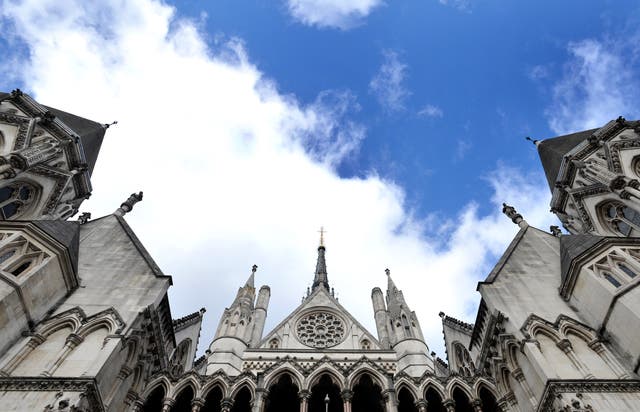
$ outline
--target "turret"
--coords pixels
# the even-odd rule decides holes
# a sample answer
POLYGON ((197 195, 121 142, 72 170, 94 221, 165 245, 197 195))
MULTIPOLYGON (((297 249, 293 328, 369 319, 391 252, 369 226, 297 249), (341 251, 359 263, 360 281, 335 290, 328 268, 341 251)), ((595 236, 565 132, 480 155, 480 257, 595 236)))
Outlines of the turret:
POLYGON ((251 339, 251 347, 257 347, 262 338, 266 319, 268 306, 270 298, 270 287, 265 285, 260 288, 254 312, 253 321, 254 322, 253 331, 251 339))
MULTIPOLYGON (((420 325, 415 313, 408 306, 404 298, 402 291, 397 288, 390 275, 390 269, 385 270, 388 280, 386 303, 387 307, 385 325, 389 325, 389 341, 392 348, 400 355, 398 359, 398 372, 406 372, 409 376, 418 377, 427 371, 434 372, 433 360, 428 355, 429 349, 424 340, 420 325)), ((374 302, 374 309, 381 306, 377 302, 375 289, 372 298, 374 302)), ((378 318, 375 323, 378 324, 378 318)))
POLYGON ((386 349, 390 347, 389 335, 387 327, 389 320, 382 290, 377 287, 372 290, 371 300, 373 305, 374 315, 378 336, 381 346, 386 349))

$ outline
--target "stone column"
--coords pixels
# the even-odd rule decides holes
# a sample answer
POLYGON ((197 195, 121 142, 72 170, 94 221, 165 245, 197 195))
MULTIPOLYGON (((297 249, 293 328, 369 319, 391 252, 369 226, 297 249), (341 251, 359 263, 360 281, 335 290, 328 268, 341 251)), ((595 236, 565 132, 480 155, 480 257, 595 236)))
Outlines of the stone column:
POLYGON ((596 352, 605 363, 609 366, 619 379, 628 379, 631 377, 628 373, 619 363, 606 347, 600 340, 594 340, 587 345, 596 352))
POLYGON ((84 339, 84 338, 72 332, 67 338, 64 346, 58 353, 54 358, 55 359, 54 363, 49 366, 46 371, 42 372, 42 376, 51 376, 63 362, 71 351, 81 343, 84 339))
POLYGON ((106 404, 110 404, 112 402, 113 398, 124 381, 132 372, 131 368, 125 365, 124 364, 119 372, 115 382, 106 398, 107 400, 106 404))
POLYGON ((252 412, 262 412, 264 408, 265 403, 268 397, 268 390, 263 388, 257 388, 256 391, 256 396, 255 400, 252 405, 252 412))
POLYGON ((234 402, 233 399, 230 398, 226 398, 221 401, 221 412, 230 412, 234 402))
POLYGON ((427 401, 423 399, 420 399, 415 402, 415 405, 418 410, 418 412, 426 412, 428 404, 427 401))
POLYGON ((589 371, 585 364, 578 358, 573 350, 571 343, 568 339, 562 339, 556 344, 569 358, 577 369, 578 369, 585 379, 592 379, 595 377, 589 371))
POLYGON ((480 399, 473 399, 471 402, 474 412, 483 412, 482 407, 482 403, 480 399))
POLYGON ((175 403, 175 400, 171 398, 164 398, 162 406, 161 412, 170 412, 171 409, 175 403))
POLYGON ((535 409, 536 403, 535 398, 525 378, 521 368, 517 368, 510 372, 511 374, 518 382, 527 396, 531 404, 535 409))
POLYGON ((351 412, 351 403, 353 396, 353 391, 348 389, 346 389, 341 392, 341 396, 343 400, 343 411, 346 412, 351 412))
POLYGON ((386 405, 386 411, 389 412, 397 412, 397 403, 395 397, 395 390, 393 389, 387 389, 382 392, 382 395, 386 405))
POLYGON ((455 401, 452 399, 446 399, 443 404, 447 412, 455 412, 455 401))
POLYGON ((46 339, 45 337, 39 334, 34 334, 29 340, 25 346, 23 346, 17 354, 0 370, 0 376, 9 376, 22 361, 38 346, 43 343, 46 339))
POLYGON ((141 412, 144 405, 143 401, 141 400, 136 400, 133 404, 132 409, 131 407, 131 412, 141 412))
POLYGON ((191 403, 192 408, 191 411, 192 412, 199 412, 201 408, 205 405, 205 400, 200 398, 194 398, 191 403))
POLYGON ((303 390, 299 391, 298 395, 300 402, 300 412, 308 412, 308 402, 311 396, 311 392, 307 390, 303 390))

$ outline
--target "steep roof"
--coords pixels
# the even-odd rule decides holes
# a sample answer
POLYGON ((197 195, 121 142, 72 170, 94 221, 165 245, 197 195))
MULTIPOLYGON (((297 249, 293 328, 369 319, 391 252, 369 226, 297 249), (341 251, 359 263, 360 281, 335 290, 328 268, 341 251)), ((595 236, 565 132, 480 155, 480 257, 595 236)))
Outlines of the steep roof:
POLYGON ((106 130, 104 125, 57 109, 45 106, 50 111, 77 134, 78 134, 81 140, 88 168, 89 174, 92 174, 106 130))
POLYGON ((586 234, 578 234, 576 235, 565 235, 560 237, 561 274, 561 281, 564 282, 567 276, 571 264, 575 259, 594 246, 603 240, 605 237, 586 234))
POLYGON ((537 145, 540 158, 551 191, 553 191, 563 158, 568 152, 581 142, 585 140, 599 129, 589 129, 591 130, 582 131, 570 134, 544 140, 537 145))
POLYGON ((55 239, 60 243, 67 248, 73 267, 75 273, 77 273, 78 265, 79 242, 80 224, 76 221, 48 220, 36 220, 31 222, 36 226, 55 239))

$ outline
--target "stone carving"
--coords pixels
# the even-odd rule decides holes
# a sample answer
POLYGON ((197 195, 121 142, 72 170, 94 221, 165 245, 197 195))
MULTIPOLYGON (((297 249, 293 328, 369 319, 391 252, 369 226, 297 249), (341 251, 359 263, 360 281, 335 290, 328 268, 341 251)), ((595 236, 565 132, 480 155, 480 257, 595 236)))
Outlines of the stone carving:
POLYGON ((306 345, 317 348, 324 348, 334 346, 342 342, 345 336, 345 326, 343 321, 337 316, 328 312, 313 312, 301 318, 296 327, 296 331, 299 341, 306 345))

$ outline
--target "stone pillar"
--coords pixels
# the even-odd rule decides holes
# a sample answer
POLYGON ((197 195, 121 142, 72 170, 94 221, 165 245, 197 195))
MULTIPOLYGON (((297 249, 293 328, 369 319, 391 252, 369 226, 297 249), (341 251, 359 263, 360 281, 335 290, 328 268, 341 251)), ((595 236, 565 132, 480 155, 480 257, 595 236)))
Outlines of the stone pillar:
POLYGON ((255 400, 252 405, 252 412, 261 412, 264 410, 264 406, 266 401, 268 397, 268 390, 263 388, 257 388, 256 391, 256 396, 255 400))
POLYGON ((107 399, 106 403, 109 404, 111 403, 118 389, 122 384, 127 377, 132 373, 132 369, 124 364, 119 372, 115 382, 106 398, 107 399))
POLYGON ((300 412, 308 412, 308 402, 311 396, 311 392, 308 390, 303 390, 299 391, 298 395, 300 402, 300 412))
POLYGON ((230 398, 226 398, 221 401, 221 412, 230 412, 234 402, 233 399, 230 398))
POLYGON ((531 404, 535 410, 536 404, 535 398, 524 376, 524 374, 520 368, 517 368, 510 372, 511 374, 518 382, 527 396, 531 404))
POLYGON ((415 405, 418 410, 418 412, 426 412, 428 404, 427 401, 423 399, 420 399, 415 402, 415 405))
POLYGON ((9 376, 22 361, 38 346, 46 340, 46 338, 39 334, 34 334, 29 340, 25 346, 23 346, 17 354, 0 370, 0 376, 9 376))
POLYGON ((382 395, 386 405, 386 412, 398 412, 397 409, 397 403, 395 397, 395 390, 393 389, 387 389, 382 392, 382 395))
POLYGON ((446 410, 446 412, 455 412, 455 401, 452 399, 446 399, 443 404, 446 410))
POLYGON ((341 392, 341 397, 343 400, 343 412, 351 412, 351 404, 353 396, 353 391, 348 389, 346 389, 341 392))
POLYGON ((589 371, 585 364, 578 358, 573 350, 571 343, 568 339, 562 339, 556 344, 567 356, 572 362, 574 366, 578 369, 585 379, 592 379, 595 377, 589 371))
POLYGON ((594 340, 587 345, 596 352, 605 363, 609 366, 619 379, 628 379, 631 377, 628 373, 619 363, 606 347, 600 340, 594 340))
POLYGON ((199 412, 201 408, 205 405, 205 400, 200 398, 194 398, 191 403, 192 408, 191 411, 192 412, 199 412))
POLYGON ((144 405, 143 401, 141 400, 136 400, 133 404, 132 409, 131 407, 131 412, 141 412, 144 405))
POLYGON ((47 376, 51 376, 63 362, 71 351, 81 343, 84 339, 84 338, 72 332, 67 338, 64 347, 58 352, 57 356, 52 357, 56 360, 40 375, 47 376))
POLYGON ((175 400, 171 398, 165 398, 163 401, 162 409, 161 412, 170 412, 171 409, 175 403, 175 400))
POLYGON ((482 407, 482 402, 481 400, 476 398, 471 401, 471 404, 473 408, 474 412, 483 412, 482 407))

